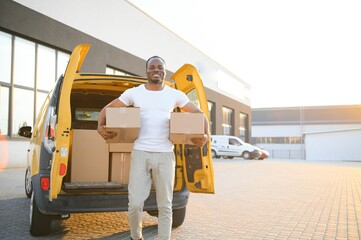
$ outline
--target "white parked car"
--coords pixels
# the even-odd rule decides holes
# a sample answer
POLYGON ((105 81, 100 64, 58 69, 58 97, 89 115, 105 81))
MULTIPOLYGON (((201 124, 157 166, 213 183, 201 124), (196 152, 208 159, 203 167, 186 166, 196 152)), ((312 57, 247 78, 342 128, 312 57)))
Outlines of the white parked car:
POLYGON ((261 149, 257 147, 245 142, 239 138, 234 136, 220 135, 211 135, 211 146, 212 158, 218 158, 222 157, 226 158, 241 157, 245 159, 257 159, 261 154, 261 149))

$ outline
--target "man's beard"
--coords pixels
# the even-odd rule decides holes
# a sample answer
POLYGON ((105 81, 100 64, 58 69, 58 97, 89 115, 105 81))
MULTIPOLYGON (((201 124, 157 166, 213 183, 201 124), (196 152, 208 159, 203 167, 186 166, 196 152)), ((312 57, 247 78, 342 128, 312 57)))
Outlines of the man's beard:
POLYGON ((153 84, 161 84, 162 83, 162 79, 150 79, 150 82, 153 84))

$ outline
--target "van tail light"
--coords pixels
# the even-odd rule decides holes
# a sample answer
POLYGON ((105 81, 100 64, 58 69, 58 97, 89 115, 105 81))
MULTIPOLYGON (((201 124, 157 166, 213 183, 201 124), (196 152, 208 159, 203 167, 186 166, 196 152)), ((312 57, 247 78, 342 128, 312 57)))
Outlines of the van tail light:
POLYGON ((61 176, 65 175, 67 167, 64 163, 62 163, 60 164, 59 175, 61 176))
POLYGON ((51 154, 55 149, 55 126, 57 119, 57 115, 55 115, 55 109, 54 107, 50 107, 49 110, 45 127, 44 138, 43 140, 44 146, 47 151, 47 152, 51 154))
POLYGON ((50 186, 50 178, 48 177, 41 177, 40 181, 41 187, 42 190, 47 191, 49 190, 50 186))

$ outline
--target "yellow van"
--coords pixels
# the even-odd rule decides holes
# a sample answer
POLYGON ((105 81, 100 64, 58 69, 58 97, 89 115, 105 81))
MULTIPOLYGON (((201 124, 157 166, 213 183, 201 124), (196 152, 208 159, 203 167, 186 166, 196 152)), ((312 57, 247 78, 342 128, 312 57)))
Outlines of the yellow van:
MULTIPOLYGON (((128 211, 127 177, 129 173, 126 167, 130 152, 129 149, 123 148, 114 149, 101 138, 96 129, 99 111, 108 103, 129 88, 135 87, 146 82, 147 78, 87 73, 80 73, 81 66, 90 48, 90 44, 80 44, 72 52, 65 74, 60 77, 44 102, 33 127, 27 126, 19 129, 19 135, 30 138, 30 145, 27 154, 28 165, 25 178, 25 187, 26 195, 31 198, 30 211, 30 233, 35 236, 44 235, 51 233, 51 223, 52 219, 67 218, 72 213, 119 211, 128 211)), ((182 144, 176 144, 174 150, 176 157, 175 180, 173 204, 173 227, 179 227, 184 221, 189 192, 206 193, 214 193, 214 181, 210 142, 201 148, 192 145, 182 144)), ((166 84, 184 92, 209 116, 206 98, 202 82, 196 69, 192 65, 186 64, 176 71, 166 84)), ((145 203, 144 210, 153 215, 157 216, 157 207, 154 188, 145 203)))

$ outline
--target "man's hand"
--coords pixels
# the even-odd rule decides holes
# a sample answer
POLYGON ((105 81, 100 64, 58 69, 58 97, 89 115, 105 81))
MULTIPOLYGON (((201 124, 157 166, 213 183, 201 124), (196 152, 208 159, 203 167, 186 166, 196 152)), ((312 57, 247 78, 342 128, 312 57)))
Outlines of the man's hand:
POLYGON ((203 134, 203 137, 201 138, 192 138, 190 139, 193 144, 199 147, 203 147, 203 145, 207 143, 209 140, 210 139, 208 135, 207 134, 203 134))
POLYGON ((106 125, 101 125, 103 126, 98 126, 97 130, 100 135, 106 140, 111 139, 117 136, 117 133, 112 131, 108 131, 105 126, 106 125))

